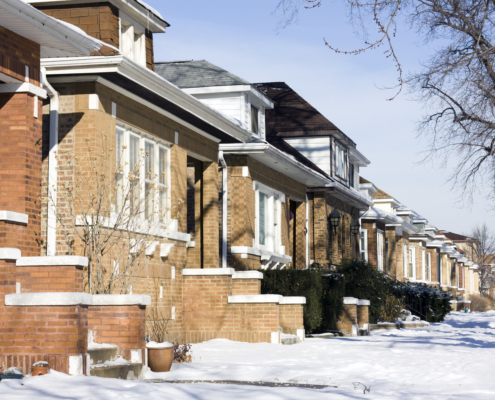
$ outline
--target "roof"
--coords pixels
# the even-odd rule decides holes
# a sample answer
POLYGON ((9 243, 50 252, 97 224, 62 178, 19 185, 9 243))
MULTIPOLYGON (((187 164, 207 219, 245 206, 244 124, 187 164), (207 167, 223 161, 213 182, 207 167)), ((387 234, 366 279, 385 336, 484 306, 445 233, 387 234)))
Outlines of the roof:
POLYGON ((466 236, 450 232, 442 231, 441 230, 441 234, 443 234, 449 239, 453 241, 458 241, 456 242, 465 241, 471 241, 475 239, 466 236))
POLYGON ((40 44, 40 49, 41 57, 74 57, 89 56, 91 52, 99 50, 103 43, 97 39, 91 37, 75 26, 51 17, 38 10, 32 6, 19 0, 0 0, 0 26, 5 28, 23 37, 40 44))
POLYGON ((373 193, 373 199, 393 199, 393 196, 390 195, 385 192, 379 188, 377 186, 377 192, 375 193, 373 193))
POLYGON ((205 60, 188 60, 184 61, 161 62, 155 63, 155 72, 173 84, 181 88, 192 88, 222 86, 251 85, 251 83, 205 60))
POLYGON ((335 125, 317 110, 301 96, 288 85, 284 82, 255 83, 255 86, 274 102, 275 106, 273 110, 266 110, 266 127, 267 139, 271 140, 277 137, 294 137, 335 136, 355 148, 356 144, 335 125))

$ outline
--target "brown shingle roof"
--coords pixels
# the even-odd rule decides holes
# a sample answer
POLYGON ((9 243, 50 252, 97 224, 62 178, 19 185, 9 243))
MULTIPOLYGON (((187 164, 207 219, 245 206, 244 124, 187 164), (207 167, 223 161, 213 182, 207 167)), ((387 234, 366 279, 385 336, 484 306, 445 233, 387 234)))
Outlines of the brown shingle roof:
POLYGON ((449 239, 455 242, 470 241, 474 240, 473 239, 469 237, 451 232, 445 232, 443 231, 439 233, 442 234, 446 236, 449 239))

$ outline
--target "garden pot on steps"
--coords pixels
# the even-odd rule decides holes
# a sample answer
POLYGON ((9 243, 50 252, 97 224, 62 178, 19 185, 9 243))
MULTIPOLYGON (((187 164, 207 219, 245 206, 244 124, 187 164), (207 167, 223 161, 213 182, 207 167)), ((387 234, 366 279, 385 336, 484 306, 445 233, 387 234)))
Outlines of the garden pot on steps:
POLYGON ((174 356, 174 347, 148 347, 148 365, 152 372, 169 372, 171 368, 173 362, 174 356))
POLYGON ((33 363, 31 374, 32 376, 36 376, 45 375, 50 373, 50 368, 48 363, 46 362, 41 361, 34 364, 33 363))

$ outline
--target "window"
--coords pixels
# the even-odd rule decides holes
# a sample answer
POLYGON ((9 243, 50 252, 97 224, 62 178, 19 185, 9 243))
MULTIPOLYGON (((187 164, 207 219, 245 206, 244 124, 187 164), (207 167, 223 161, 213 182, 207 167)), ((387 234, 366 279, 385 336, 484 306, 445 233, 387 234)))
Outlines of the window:
POLYGON ((138 63, 142 65, 146 65, 146 50, 145 37, 144 33, 139 30, 126 20, 121 18, 120 21, 121 25, 120 40, 120 49, 123 54, 138 63))
POLYGON ((334 160, 335 174, 339 177, 343 179, 347 180, 347 152, 345 148, 335 142, 334 149, 334 160))
POLYGON ((415 247, 409 247, 408 258, 408 277, 414 279, 415 277, 416 261, 415 259, 416 251, 415 247))
POLYGON ((368 234, 368 230, 366 229, 361 229, 360 236, 360 257, 362 261, 368 261, 368 240, 367 236, 368 234))
POLYGON ((431 254, 429 251, 426 255, 426 280, 429 282, 431 282, 431 271, 432 273, 431 266, 431 254))
POLYGON ((379 271, 383 271, 383 260, 384 256, 383 251, 383 232, 377 232, 377 267, 379 271))
POLYGON ((421 269, 422 275, 421 280, 426 281, 427 281, 426 266, 426 251, 423 247, 422 252, 422 271, 421 269))
POLYGON ((403 273, 404 277, 407 277, 408 275, 407 267, 408 263, 407 259, 408 255, 407 250, 407 244, 405 243, 403 243, 403 273))
POLYGON ((116 143, 115 204, 116 210, 120 210, 126 205, 128 211, 135 215, 148 220, 156 220, 160 218, 168 219, 169 203, 169 148, 163 143, 157 139, 146 137, 138 132, 119 126, 116 130, 116 143))
POLYGON ((279 253, 283 253, 281 243, 281 212, 282 208, 281 203, 285 203, 285 197, 282 193, 278 192, 255 181, 256 199, 256 233, 255 246, 260 249, 279 253))
POLYGON ((353 163, 349 163, 349 184, 351 187, 355 187, 355 167, 353 163))
POLYGON ((257 134, 259 134, 259 110, 255 107, 252 104, 251 106, 251 129, 252 133, 257 134))
POLYGON ((413 224, 417 229, 418 227, 419 231, 418 233, 423 234, 425 233, 425 224, 423 223, 415 223, 413 224))
POLYGON ((386 273, 388 274, 390 269, 389 262, 389 244, 387 238, 385 241, 385 263, 386 273))

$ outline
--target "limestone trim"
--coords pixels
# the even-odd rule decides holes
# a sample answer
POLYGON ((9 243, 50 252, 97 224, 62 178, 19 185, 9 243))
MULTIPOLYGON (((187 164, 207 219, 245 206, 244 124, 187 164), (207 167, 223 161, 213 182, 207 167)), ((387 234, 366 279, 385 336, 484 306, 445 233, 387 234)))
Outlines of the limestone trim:
POLYGON ((93 295, 93 306, 125 306, 132 305, 147 306, 151 305, 151 297, 148 295, 93 295))
POLYGON ((231 254, 241 254, 241 256, 245 256, 250 255, 260 256, 262 261, 267 261, 280 263, 285 264, 292 262, 292 257, 283 254, 271 252, 267 250, 257 249, 251 247, 239 246, 231 246, 231 254))
POLYGON ((233 296, 228 296, 228 304, 236 304, 257 303, 275 303, 279 304, 283 301, 283 296, 279 295, 237 295, 233 296))
POLYGON ((28 215, 26 214, 8 211, 3 210, 1 211, 0 212, 0 221, 13 222, 15 223, 28 224, 28 215))
POLYGON ((0 260, 17 260, 21 258, 21 252, 19 249, 11 248, 0 248, 0 260))
POLYGON ((39 267, 44 266, 69 266, 88 267, 88 260, 86 257, 76 256, 45 256, 43 257, 23 257, 17 260, 16 265, 19 267, 24 267, 35 266, 39 267))
POLYGON ((301 305, 306 304, 306 297, 299 297, 287 296, 289 297, 284 296, 281 300, 279 304, 282 305, 297 305, 297 304, 301 305))
POLYGON ((5 296, 5 305, 10 306, 62 306, 93 305, 93 296, 86 293, 23 293, 21 294, 10 294, 5 296))
POLYGON ((344 305, 357 305, 357 304, 359 300, 355 298, 351 297, 344 297, 343 301, 344 305))
POLYGON ((27 82, 22 83, 8 83, 0 84, 0 93, 26 93, 31 94, 40 98, 45 99, 47 98, 47 91, 39 87, 27 82))
POLYGON ((234 275, 235 271, 233 268, 205 268, 201 269, 197 268, 198 269, 183 269, 182 272, 183 276, 230 276, 234 275))
POLYGON ((235 272, 233 275, 232 279, 257 279, 262 280, 263 278, 263 273, 258 271, 241 271, 239 272, 235 272))
POLYGON ((370 301, 368 300, 358 300, 357 303, 358 306, 370 306, 370 301))

